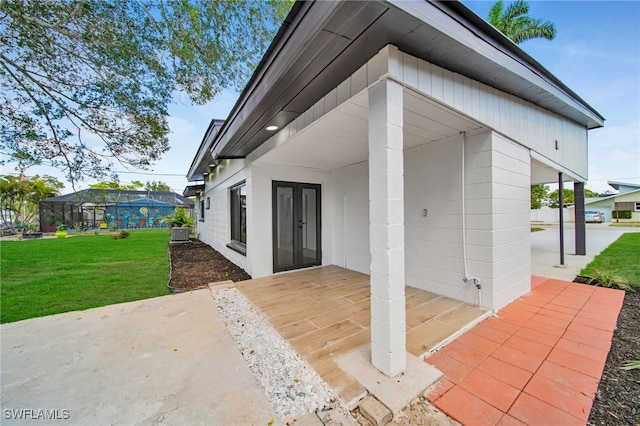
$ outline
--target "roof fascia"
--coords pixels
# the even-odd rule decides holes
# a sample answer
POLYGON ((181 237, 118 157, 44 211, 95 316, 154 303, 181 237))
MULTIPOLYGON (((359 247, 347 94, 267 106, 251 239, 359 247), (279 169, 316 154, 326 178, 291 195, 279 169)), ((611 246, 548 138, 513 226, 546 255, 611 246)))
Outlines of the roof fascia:
POLYGON ((502 66, 508 71, 516 73, 554 95, 593 120, 593 124, 589 128, 603 127, 605 119, 601 115, 574 92, 501 32, 459 1, 440 1, 410 2, 394 0, 387 0, 391 4, 423 21, 448 36, 469 47, 489 60, 502 66), (461 26, 451 25, 440 17, 436 17, 430 12, 428 2, 461 26))

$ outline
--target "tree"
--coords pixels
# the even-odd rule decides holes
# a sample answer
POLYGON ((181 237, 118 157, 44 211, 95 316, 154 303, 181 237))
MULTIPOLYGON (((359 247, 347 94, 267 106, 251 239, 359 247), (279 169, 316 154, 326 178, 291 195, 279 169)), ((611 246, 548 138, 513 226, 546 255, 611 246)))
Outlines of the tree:
POLYGON ((143 186, 142 182, 138 181, 133 181, 129 184, 125 184, 121 183, 117 180, 113 180, 111 181, 101 181, 94 184, 89 184, 89 188, 94 189, 100 189, 104 190, 108 189, 117 190, 140 190, 143 186))
POLYGON ((546 185, 542 184, 531 185, 531 209, 540 209, 545 202, 549 191, 549 189, 546 185))
POLYGON ((539 19, 535 19, 528 16, 529 10, 529 4, 524 0, 518 0, 512 3, 504 10, 503 0, 498 0, 491 8, 488 15, 488 20, 491 24, 508 37, 515 43, 519 44, 529 39, 544 38, 551 40, 555 38, 556 32, 555 26, 552 22, 539 19))
POLYGON ((64 188, 64 184, 55 178, 47 175, 41 177, 37 175, 29 178, 22 176, 5 175, 0 177, 0 218, 3 226, 7 226, 21 224, 29 226, 35 226, 39 212, 38 206, 41 200, 59 195, 61 189, 64 188))
MULTIPOLYGON (((547 195, 547 205, 552 208, 558 208, 559 206, 558 200, 559 196, 559 190, 554 190, 547 195)), ((563 188, 563 205, 571 204, 575 204, 575 198, 574 191, 567 188, 563 188)), ((593 198, 598 197, 598 193, 594 191, 585 188, 584 193, 584 198, 593 198)))
POLYGON ((167 108, 175 91, 186 93, 193 102, 200 104, 211 101, 222 88, 242 88, 290 7, 291 1, 132 0, 128 1, 98 0, 32 1, 0 0, 0 153, 16 159, 62 168, 72 184, 86 177, 104 178, 116 162, 139 168, 146 168, 168 150, 167 108))
POLYGON ((167 184, 163 182, 159 181, 147 181, 144 186, 144 189, 148 191, 168 192, 172 192, 172 191, 171 187, 167 184))

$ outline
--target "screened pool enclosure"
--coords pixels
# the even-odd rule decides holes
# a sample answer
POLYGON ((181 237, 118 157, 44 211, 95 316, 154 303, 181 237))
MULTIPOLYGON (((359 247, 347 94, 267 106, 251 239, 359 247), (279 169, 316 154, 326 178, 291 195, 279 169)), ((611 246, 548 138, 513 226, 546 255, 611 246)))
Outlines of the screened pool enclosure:
POLYGON ((40 202, 40 231, 45 232, 55 231, 60 224, 64 224, 69 229, 83 230, 94 229, 131 229, 167 227, 162 218, 172 213, 176 207, 184 207, 191 215, 195 206, 193 201, 181 195, 171 192, 138 191, 130 190, 110 190, 88 189, 73 193, 47 199, 40 202))

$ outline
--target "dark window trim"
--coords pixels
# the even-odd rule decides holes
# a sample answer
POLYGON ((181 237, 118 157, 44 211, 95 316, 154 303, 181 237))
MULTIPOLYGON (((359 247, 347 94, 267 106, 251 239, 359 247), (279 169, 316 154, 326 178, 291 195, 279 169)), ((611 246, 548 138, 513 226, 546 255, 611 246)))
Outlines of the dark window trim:
MULTIPOLYGON (((246 192, 246 181, 243 181, 229 188, 230 193, 229 197, 230 203, 230 233, 231 241, 227 245, 227 247, 246 256, 246 241, 244 242, 240 239, 242 233, 240 213, 240 209, 242 208, 241 199, 239 195, 241 188, 245 188, 246 192)), ((245 240, 246 238, 246 197, 245 199, 245 240)))
POLYGON ((246 256, 247 251, 246 244, 244 244, 240 242, 232 240, 231 242, 226 245, 226 247, 243 255, 246 256))

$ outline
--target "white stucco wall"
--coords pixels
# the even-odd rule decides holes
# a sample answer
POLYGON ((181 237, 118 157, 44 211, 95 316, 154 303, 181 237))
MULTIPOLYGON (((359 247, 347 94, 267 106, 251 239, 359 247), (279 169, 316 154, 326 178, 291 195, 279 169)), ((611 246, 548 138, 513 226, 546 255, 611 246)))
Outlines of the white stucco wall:
POLYGON ((334 226, 333 248, 334 255, 334 263, 339 266, 369 274, 371 258, 369 243, 369 202, 368 179, 368 162, 357 164, 334 171, 334 186, 337 190, 333 192, 334 206, 333 216, 334 226))
MULTIPOLYGON (((205 216, 204 221, 196 220, 196 232, 200 240, 210 245, 234 263, 249 272, 250 267, 246 256, 228 248, 226 244, 230 242, 230 195, 229 188, 243 181, 247 184, 248 195, 247 208, 250 209, 250 201, 251 173, 246 160, 242 159, 235 160, 224 160, 212 172, 205 181, 205 190, 202 196, 205 200, 210 196, 210 208, 205 210, 205 216)), ((248 222, 248 234, 251 226, 248 222)))
POLYGON ((322 192, 322 203, 321 207, 322 221, 321 227, 322 241, 322 264, 334 264, 332 243, 333 235, 333 221, 332 214, 335 209, 333 203, 333 178, 331 173, 292 166, 286 166, 255 161, 251 166, 252 176, 251 208, 248 210, 251 226, 248 230, 247 256, 250 257, 250 274, 255 278, 271 275, 273 270, 272 189, 272 181, 284 181, 305 183, 320 184, 322 192))

